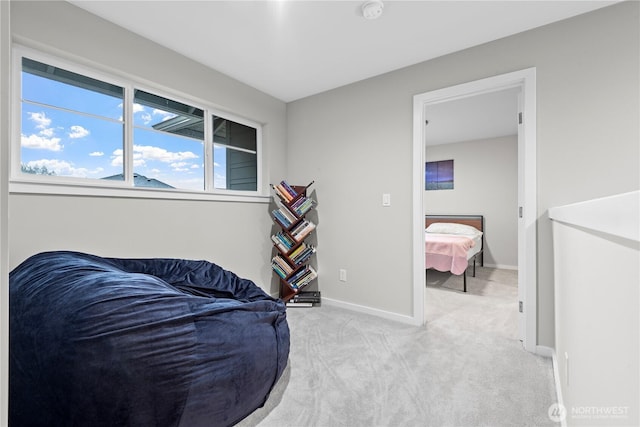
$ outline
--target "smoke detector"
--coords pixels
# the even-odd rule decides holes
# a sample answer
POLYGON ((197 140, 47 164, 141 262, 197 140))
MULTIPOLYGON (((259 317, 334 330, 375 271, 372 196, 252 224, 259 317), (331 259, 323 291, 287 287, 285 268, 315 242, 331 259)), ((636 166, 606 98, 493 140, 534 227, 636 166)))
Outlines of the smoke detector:
POLYGON ((382 1, 378 0, 371 0, 362 4, 361 11, 362 9, 362 14, 365 19, 371 20, 376 19, 382 15, 383 10, 384 6, 382 1))

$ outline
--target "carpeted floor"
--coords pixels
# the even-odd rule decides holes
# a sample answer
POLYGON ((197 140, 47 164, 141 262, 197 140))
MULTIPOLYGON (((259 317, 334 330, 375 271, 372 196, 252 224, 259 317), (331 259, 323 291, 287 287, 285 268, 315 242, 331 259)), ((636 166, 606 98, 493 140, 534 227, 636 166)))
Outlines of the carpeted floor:
POLYGON ((330 306, 289 309, 288 316, 291 333, 291 349, 289 365, 266 404, 240 423, 240 427, 331 426, 540 426, 553 425, 547 414, 548 407, 556 401, 551 360, 524 351, 517 337, 517 273, 510 271, 479 267, 476 278, 468 277, 468 294, 461 293, 463 279, 434 271, 427 275, 427 325, 416 327, 330 306))

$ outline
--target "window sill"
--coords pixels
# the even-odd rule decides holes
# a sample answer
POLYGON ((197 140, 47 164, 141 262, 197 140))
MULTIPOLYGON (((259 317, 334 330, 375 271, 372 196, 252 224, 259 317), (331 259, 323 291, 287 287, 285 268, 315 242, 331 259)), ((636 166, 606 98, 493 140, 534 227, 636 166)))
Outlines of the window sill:
POLYGON ((52 184, 39 182, 19 181, 15 180, 10 182, 9 187, 10 194, 30 194, 99 197, 111 197, 146 199, 183 200, 236 202, 253 203, 270 203, 271 196, 265 196, 254 193, 248 195, 240 191, 220 193, 191 192, 185 190, 145 188, 138 187, 134 188, 60 184, 52 184))

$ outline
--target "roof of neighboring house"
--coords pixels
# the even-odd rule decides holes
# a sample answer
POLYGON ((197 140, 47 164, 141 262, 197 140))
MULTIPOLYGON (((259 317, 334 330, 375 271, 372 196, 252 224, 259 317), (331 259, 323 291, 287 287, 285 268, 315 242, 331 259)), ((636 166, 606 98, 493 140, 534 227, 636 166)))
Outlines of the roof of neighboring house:
MULTIPOLYGON (((142 187, 165 188, 175 188, 170 185, 156 179, 152 178, 148 178, 145 176, 140 174, 134 173, 134 187, 142 187)), ((101 178, 107 180, 124 180, 123 174, 117 174, 112 176, 101 178)))

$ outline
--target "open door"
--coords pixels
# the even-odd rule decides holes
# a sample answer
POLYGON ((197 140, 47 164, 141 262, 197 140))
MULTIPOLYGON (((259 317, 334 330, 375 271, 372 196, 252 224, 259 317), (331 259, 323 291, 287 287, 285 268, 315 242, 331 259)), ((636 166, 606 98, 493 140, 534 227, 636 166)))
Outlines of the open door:
POLYGON ((525 145, 523 117, 523 101, 522 90, 517 95, 518 114, 516 119, 518 122, 518 182, 518 207, 517 211, 518 219, 518 318, 518 336, 520 341, 524 342, 526 334, 526 320, 524 314, 524 302, 526 298, 525 292, 526 274, 527 265, 525 257, 525 245, 526 239, 525 228, 523 222, 525 201, 524 198, 525 190, 523 172, 525 169, 525 145))

